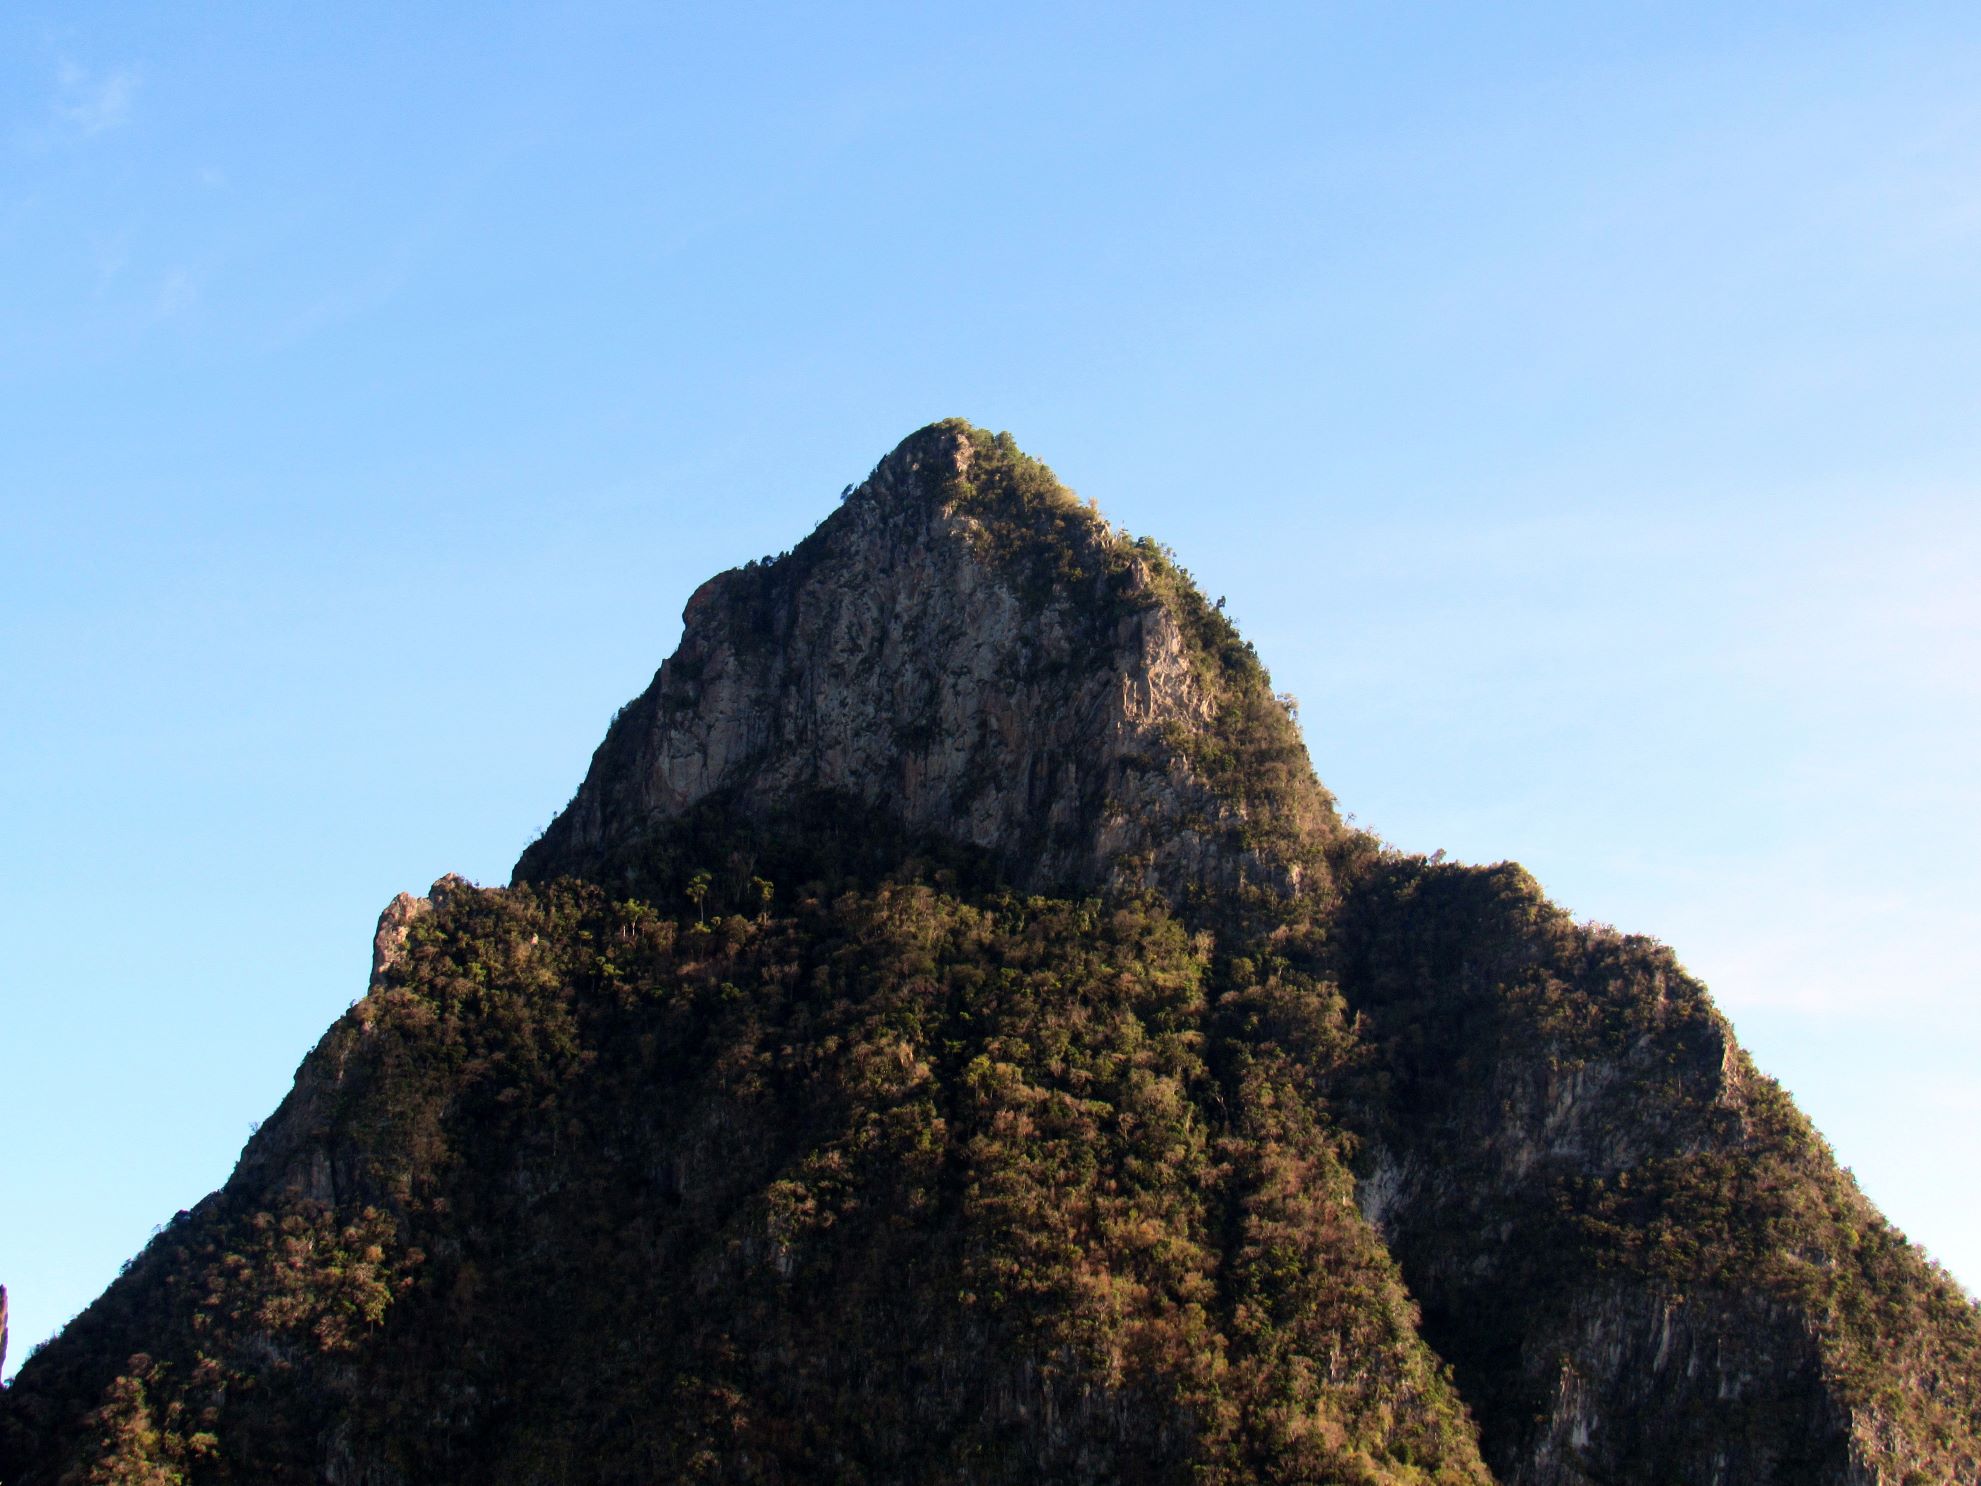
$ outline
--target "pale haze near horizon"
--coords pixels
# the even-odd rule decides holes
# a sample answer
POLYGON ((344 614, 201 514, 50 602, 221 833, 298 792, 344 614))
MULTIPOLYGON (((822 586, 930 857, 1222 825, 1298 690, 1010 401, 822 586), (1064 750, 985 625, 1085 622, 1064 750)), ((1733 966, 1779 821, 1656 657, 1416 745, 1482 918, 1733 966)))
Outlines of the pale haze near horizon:
POLYGON ((1349 811, 1403 849, 1522 861, 1571 911, 1669 941, 1890 1217, 1972 1287, 1981 1280, 1981 949, 1974 742, 1981 719, 1981 23, 1967 7, 1512 7, 1474 15, 1372 7, 1151 8, 766 8, 685 21, 632 6, 486 10, 349 5, 327 15, 28 6, 0 16, 0 788, 7 829, 0 1076, 9 1114, 0 1269, 14 1313, 8 1367, 102 1290, 157 1225, 217 1185, 312 1043, 363 988, 373 918, 390 895, 452 870, 493 883, 572 791, 608 720, 673 646, 685 597, 713 571, 793 545, 903 434, 951 413, 1009 430, 1119 524, 1169 542, 1297 696, 1317 771, 1349 811))

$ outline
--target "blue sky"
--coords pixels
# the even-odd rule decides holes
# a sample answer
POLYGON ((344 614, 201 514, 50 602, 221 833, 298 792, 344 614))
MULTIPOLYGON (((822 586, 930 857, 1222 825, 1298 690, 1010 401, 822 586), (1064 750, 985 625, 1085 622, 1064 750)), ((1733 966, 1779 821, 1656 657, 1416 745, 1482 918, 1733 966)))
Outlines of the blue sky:
POLYGON ((363 988, 372 919, 389 896, 453 869, 492 883, 573 789, 606 722, 673 646, 685 597, 710 572, 791 545, 906 431, 951 413, 1009 430, 1124 526, 1168 540, 1298 696, 1319 773, 1357 817, 1403 847, 1523 862, 1574 912, 1669 939, 1890 1215, 1972 1286, 1980 1282, 1981 783, 1981 23, 1969 6, 1283 6, 405 7, 12 6, 0 18, 0 924, 0 1083, 9 1111, 0 1256, 20 1357, 101 1289, 155 1225, 217 1184, 318 1035, 363 988))

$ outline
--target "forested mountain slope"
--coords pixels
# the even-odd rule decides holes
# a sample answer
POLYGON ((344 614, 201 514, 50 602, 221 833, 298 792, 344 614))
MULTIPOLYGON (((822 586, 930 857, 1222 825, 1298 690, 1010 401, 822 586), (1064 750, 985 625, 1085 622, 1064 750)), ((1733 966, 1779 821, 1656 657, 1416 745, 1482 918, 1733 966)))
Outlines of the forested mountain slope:
POLYGON ((1159 546, 1124 539, 1004 438, 951 421, 914 434, 794 552, 717 577, 691 599, 680 649, 609 730, 577 795, 500 889, 447 880, 386 910, 371 992, 326 1034, 224 1188, 178 1217, 0 1399, 0 1479, 6 1482, 913 1481, 1500 1483, 1895 1483, 1981 1480, 1981 1325, 1967 1297, 1886 1226, 1664 947, 1569 921, 1518 867, 1465 868, 1400 855, 1340 821, 1258 659, 1159 546))

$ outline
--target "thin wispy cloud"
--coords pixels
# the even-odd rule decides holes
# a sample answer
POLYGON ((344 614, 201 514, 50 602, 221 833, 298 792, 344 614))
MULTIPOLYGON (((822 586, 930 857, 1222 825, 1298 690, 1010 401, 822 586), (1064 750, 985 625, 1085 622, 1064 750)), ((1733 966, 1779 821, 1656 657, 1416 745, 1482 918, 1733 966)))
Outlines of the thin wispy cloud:
POLYGON ((92 234, 90 240, 90 255, 96 271, 95 293, 100 299, 121 276, 130 263, 130 245, 128 232, 120 231, 115 233, 92 234))
POLYGON ((59 66, 54 114, 63 129, 86 139, 118 129, 130 119, 140 84, 140 74, 135 67, 117 67, 104 72, 93 72, 69 61, 59 66))
POLYGON ((187 269, 175 267, 167 273, 161 283, 155 303, 155 316, 161 320, 175 318, 192 308, 199 298, 199 284, 187 269))

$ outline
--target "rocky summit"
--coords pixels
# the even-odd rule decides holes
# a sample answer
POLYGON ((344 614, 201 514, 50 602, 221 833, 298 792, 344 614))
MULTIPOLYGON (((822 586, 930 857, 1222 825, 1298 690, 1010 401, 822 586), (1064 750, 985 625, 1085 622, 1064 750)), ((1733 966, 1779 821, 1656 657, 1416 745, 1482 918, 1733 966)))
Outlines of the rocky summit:
POLYGON ((912 435, 792 554, 711 578, 687 603, 681 647, 611 727, 576 798, 521 860, 518 878, 638 876, 652 864, 651 841, 705 808, 780 831, 799 821, 857 843, 874 830, 967 850, 1016 889, 1118 892, 1148 887, 1174 900, 1213 889, 1295 893, 1336 821, 1290 722, 1255 658, 1154 542, 1130 544, 1010 443, 949 422, 912 435))
POLYGON ((447 878, 381 916, 369 993, 325 1034, 223 1188, 176 1217, 0 1397, 3 1482, 866 1482, 1519 1483, 1524 1486, 1970 1483, 1981 1479, 1981 1322, 1970 1299, 1883 1220, 1665 947, 1568 918, 1517 865, 1471 867, 1400 853, 1338 817, 1261 662, 1161 545, 1120 534, 1003 436, 951 420, 912 434, 791 553, 717 576, 689 599, 680 648, 611 726, 574 798, 498 889, 447 878))

